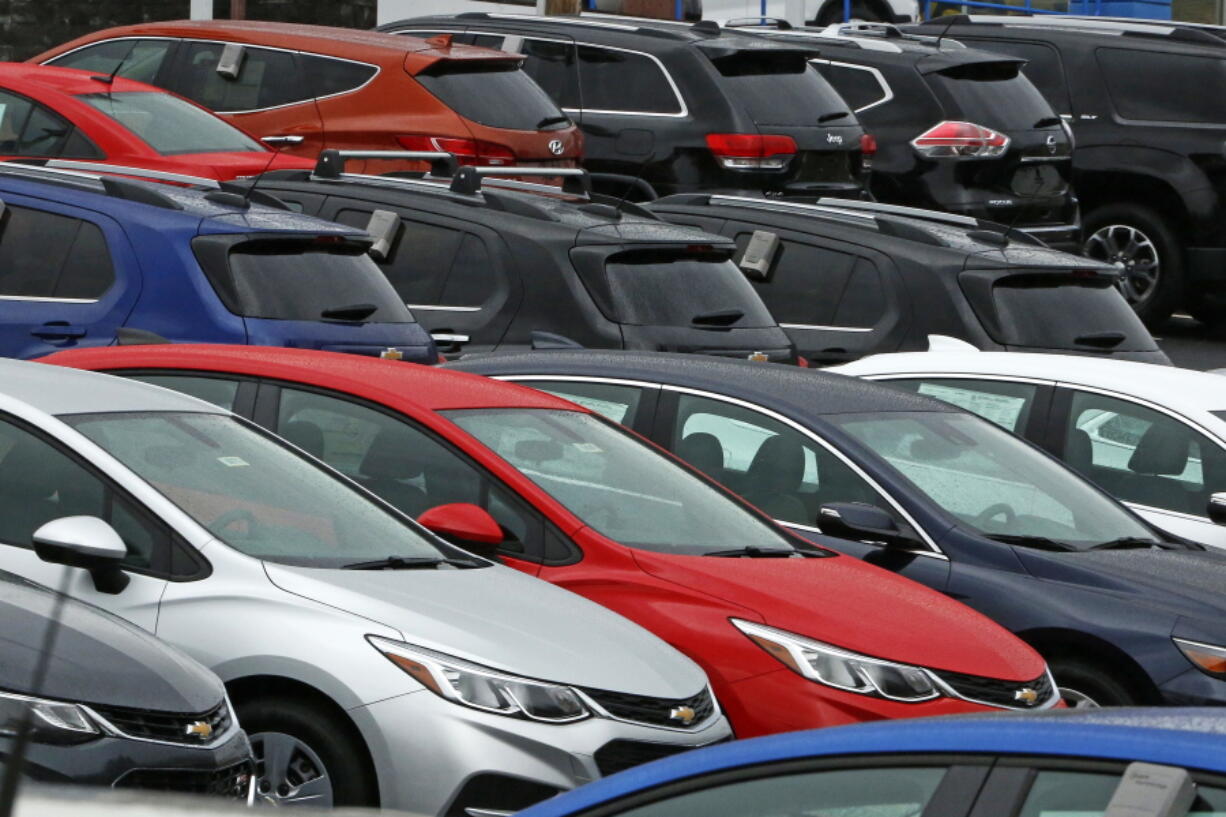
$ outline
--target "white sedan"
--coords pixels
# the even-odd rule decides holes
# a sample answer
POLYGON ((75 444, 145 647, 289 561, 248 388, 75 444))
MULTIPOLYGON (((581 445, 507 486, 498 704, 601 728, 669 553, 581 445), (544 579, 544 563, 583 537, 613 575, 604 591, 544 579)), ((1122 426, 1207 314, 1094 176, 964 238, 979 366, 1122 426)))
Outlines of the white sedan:
POLYGON ((831 370, 888 383, 950 402, 976 413, 1033 442, 1077 469, 1156 525, 1172 533, 1215 547, 1226 546, 1226 376, 1177 368, 1102 358, 1037 354, 984 352, 961 350, 876 355, 831 370))

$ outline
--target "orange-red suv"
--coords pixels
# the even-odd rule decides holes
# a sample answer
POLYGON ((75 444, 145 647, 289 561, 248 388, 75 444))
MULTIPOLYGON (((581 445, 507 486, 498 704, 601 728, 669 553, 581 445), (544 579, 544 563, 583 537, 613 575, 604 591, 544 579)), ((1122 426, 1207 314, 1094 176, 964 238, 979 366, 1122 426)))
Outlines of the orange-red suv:
MULTIPOLYGON (((324 148, 347 150, 441 150, 457 155, 461 163, 575 167, 581 155, 582 136, 575 125, 524 72, 518 55, 453 42, 449 36, 422 39, 340 28, 250 21, 174 21, 113 28, 89 34, 39 55, 31 61, 135 79, 171 90, 204 105, 243 129, 289 153, 315 159, 324 148)), ((349 170, 374 173, 406 168, 404 164, 382 161, 350 164, 349 170)))

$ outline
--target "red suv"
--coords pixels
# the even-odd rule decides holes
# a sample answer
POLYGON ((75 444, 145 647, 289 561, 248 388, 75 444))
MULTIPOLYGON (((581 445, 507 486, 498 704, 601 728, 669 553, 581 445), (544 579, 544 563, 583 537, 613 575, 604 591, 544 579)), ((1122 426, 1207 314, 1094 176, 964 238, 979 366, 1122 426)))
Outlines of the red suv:
POLYGON ((861 721, 999 709, 1041 709, 1061 705, 1043 659, 1017 638, 972 609, 908 579, 799 539, 701 474, 628 431, 575 404, 515 385, 455 372, 314 351, 239 347, 158 345, 59 352, 45 362, 115 373, 196 395, 255 420, 347 475, 446 538, 587 597, 645 626, 703 666, 739 737, 861 721))
POLYGON ((311 162, 297 157, 276 155, 246 133, 191 102, 142 83, 90 72, 20 64, 0 64, 0 160, 36 159, 97 162, 207 178, 223 181, 262 173, 266 169, 300 169, 314 166, 311 162))
MULTIPOLYGON (((33 58, 37 62, 132 78, 165 88, 200 103, 236 125, 293 154, 313 159, 325 148, 348 150, 435 150, 453 153, 465 164, 576 167, 583 140, 576 126, 522 69, 521 56, 452 42, 449 36, 421 39, 341 28, 249 21, 176 21, 111 28, 81 37, 33 58)), ((406 164, 382 161, 350 164, 350 171, 376 173, 406 168, 406 164)))

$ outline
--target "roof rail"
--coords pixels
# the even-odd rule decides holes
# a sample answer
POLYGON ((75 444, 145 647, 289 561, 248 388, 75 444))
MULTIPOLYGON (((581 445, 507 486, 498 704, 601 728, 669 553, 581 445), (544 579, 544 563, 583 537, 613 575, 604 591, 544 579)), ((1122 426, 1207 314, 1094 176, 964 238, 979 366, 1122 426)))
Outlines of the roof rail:
MULTIPOLYGON (((875 214, 863 213, 825 204, 790 201, 783 199, 769 199, 757 197, 715 193, 709 196, 708 203, 714 205, 722 203, 776 212, 789 210, 810 213, 815 212, 831 215, 838 215, 875 223, 875 214)), ((836 199, 832 201, 843 201, 836 199)))
POLYGON ((793 25, 785 19, 774 17, 741 17, 727 20, 723 24, 725 28, 768 28, 785 31, 794 29, 793 25))
POLYGON ((59 159, 48 159, 42 167, 49 168, 83 171, 89 173, 95 172, 99 175, 114 174, 158 181, 165 181, 214 189, 220 189, 221 185, 217 180, 208 178, 122 165, 59 159))
POLYGON ((559 177, 563 179, 562 191, 575 195, 590 196, 591 186, 590 179, 586 170, 575 168, 511 167, 490 167, 464 166, 459 169, 451 181, 450 191, 464 195, 474 195, 481 190, 483 177, 536 177, 555 178, 559 177))
POLYGON ((184 209, 180 203, 160 192, 155 187, 116 177, 81 172, 76 170, 53 168, 19 162, 0 162, 0 175, 21 176, 52 184, 69 185, 116 198, 157 206, 164 209, 179 210, 184 209))
POLYGON ((432 175, 449 178, 454 176, 459 166, 458 161, 453 154, 445 152, 410 151, 348 150, 327 149, 321 152, 314 172, 316 176, 323 178, 339 178, 345 171, 346 159, 398 160, 421 161, 430 162, 432 175))
POLYGON ((852 199, 822 197, 818 199, 818 205, 884 215, 895 215, 960 226, 981 227, 987 222, 972 217, 918 208, 852 199))

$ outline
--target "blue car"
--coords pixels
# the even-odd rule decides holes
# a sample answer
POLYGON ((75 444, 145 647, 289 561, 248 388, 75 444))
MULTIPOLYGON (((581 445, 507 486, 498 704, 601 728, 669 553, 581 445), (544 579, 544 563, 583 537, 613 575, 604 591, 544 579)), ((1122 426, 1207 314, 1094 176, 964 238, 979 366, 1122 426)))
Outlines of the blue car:
POLYGON ((1226 812, 1226 716, 1209 709, 1165 710, 1062 711, 1028 716, 1001 715, 904 720, 792 733, 696 750, 614 775, 519 812, 518 817, 854 817, 1100 817, 1118 790, 1131 796, 1129 814, 1142 816, 1145 797, 1135 797, 1133 786, 1146 787, 1161 770, 1127 770, 1133 761, 1164 766, 1177 778, 1189 777, 1195 787, 1190 804, 1173 812, 1178 817, 1208 817, 1226 812))
POLYGON ((66 348, 114 344, 119 339, 161 337, 173 341, 298 347, 376 355, 428 363, 437 362, 435 345, 367 254, 371 239, 363 232, 258 203, 223 189, 200 189, 45 168, 0 163, 0 356, 33 358, 66 348))
POLYGON ((1048 454, 978 416, 930 398, 836 374, 775 365, 701 357, 626 352, 544 351, 464 360, 450 367, 525 383, 585 405, 655 441, 804 536, 937 589, 989 616, 1021 637, 1045 657, 1068 706, 1226 704, 1226 555, 1168 537, 1048 454))

